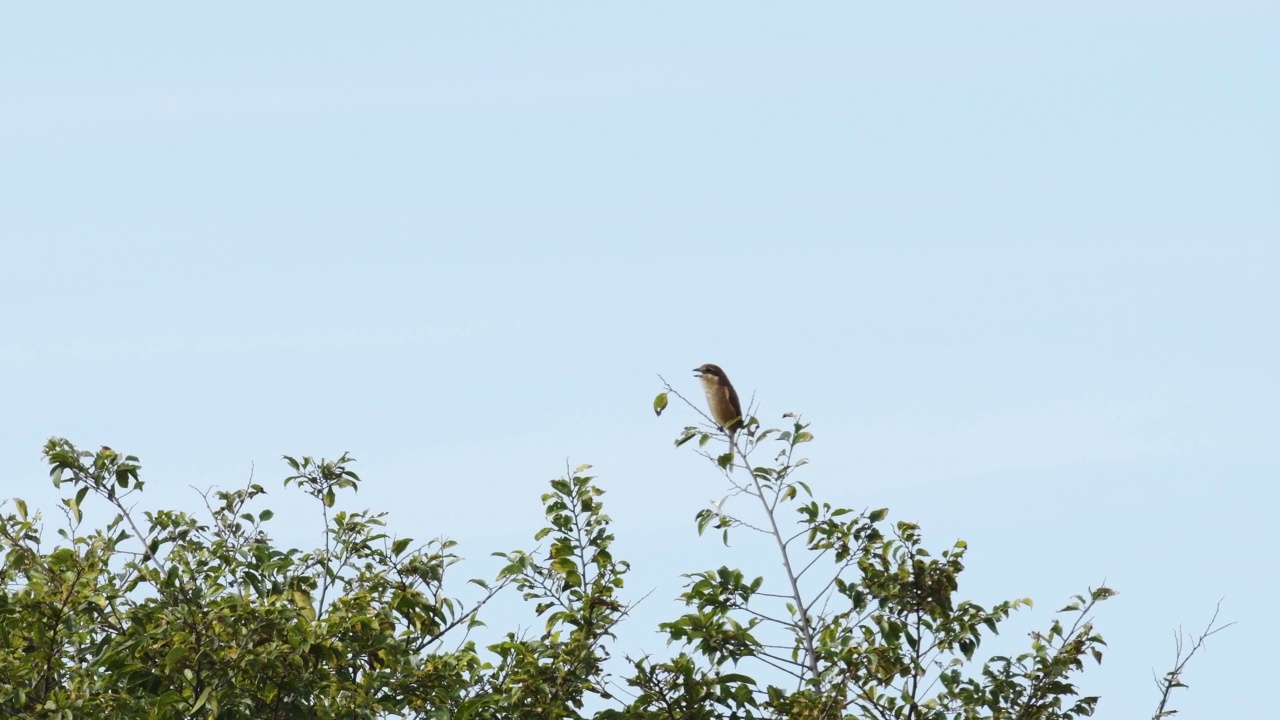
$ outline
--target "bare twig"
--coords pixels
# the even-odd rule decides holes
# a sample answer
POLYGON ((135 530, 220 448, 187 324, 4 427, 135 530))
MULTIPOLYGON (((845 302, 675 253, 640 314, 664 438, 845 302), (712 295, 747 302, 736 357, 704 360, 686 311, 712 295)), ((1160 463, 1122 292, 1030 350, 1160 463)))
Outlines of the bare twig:
POLYGON ((1188 687, 1181 680, 1182 675, 1191 658, 1203 647, 1207 638, 1237 623, 1233 621, 1222 625, 1216 625, 1222 600, 1220 599, 1210 620, 1205 629, 1197 638, 1187 634, 1185 639, 1194 641, 1184 657, 1184 637, 1181 627, 1175 635, 1176 653, 1173 669, 1165 674, 1163 678, 1155 677, 1155 682, 1161 693, 1160 701, 1152 718, 1158 720, 1174 715, 1176 710, 1166 710, 1172 689, 1180 687, 1188 687))
POLYGON ((484 605, 508 584, 509 580, 505 580, 490 588, 487 588, 487 593, 467 611, 458 615, 454 620, 441 628, 435 633, 427 637, 422 644, 424 648, 440 639, 449 632, 464 622, 468 622, 477 615, 484 605))

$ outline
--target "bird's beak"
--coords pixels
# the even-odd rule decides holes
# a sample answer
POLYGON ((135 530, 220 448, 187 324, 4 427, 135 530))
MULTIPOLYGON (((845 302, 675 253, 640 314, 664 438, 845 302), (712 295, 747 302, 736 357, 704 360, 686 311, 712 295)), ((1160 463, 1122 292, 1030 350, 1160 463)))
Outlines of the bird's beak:
POLYGON ((693 372, 695 376, 701 376, 702 372, 701 368, 694 368, 693 372))

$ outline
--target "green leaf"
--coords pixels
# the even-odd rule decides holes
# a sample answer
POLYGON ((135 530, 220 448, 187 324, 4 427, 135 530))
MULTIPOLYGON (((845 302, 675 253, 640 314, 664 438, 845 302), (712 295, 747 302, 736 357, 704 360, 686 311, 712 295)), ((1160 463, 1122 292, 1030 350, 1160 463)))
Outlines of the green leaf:
POLYGON ((714 516, 713 512, 708 509, 702 509, 696 515, 696 520, 697 532, 700 537, 702 535, 714 516))
POLYGON ((75 522, 79 523, 82 519, 82 514, 76 501, 72 498, 67 498, 62 500, 62 504, 68 508, 72 514, 75 522))
POLYGON ((171 670, 187 656, 188 652, 188 647, 184 644, 180 644, 168 650, 164 662, 164 666, 166 670, 171 670))
POLYGON ((577 571, 577 567, 573 560, 569 557, 557 557, 550 564, 550 568, 554 571, 560 574, 565 575, 575 574, 577 571))
POLYGON ((653 408, 656 415, 660 416, 663 411, 668 407, 668 396, 665 392, 657 395, 653 402, 653 408))
POLYGON ((292 596, 295 607, 305 617, 309 620, 315 620, 315 610, 312 604, 310 595, 306 592, 301 590, 294 590, 292 596))
POLYGON ((212 684, 205 688, 203 692, 189 710, 188 712, 193 713, 203 707, 208 699, 210 694, 216 686, 212 684))

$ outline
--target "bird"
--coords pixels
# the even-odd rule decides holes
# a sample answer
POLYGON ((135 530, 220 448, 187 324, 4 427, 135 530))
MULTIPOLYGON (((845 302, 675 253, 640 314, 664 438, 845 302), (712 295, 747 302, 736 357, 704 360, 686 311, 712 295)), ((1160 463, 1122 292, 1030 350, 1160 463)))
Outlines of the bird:
POLYGON ((744 425, 744 419, 740 402, 737 394, 726 373, 717 365, 708 363, 700 366, 693 371, 699 378, 703 387, 712 418, 729 437, 730 453, 734 449, 734 433, 744 425))

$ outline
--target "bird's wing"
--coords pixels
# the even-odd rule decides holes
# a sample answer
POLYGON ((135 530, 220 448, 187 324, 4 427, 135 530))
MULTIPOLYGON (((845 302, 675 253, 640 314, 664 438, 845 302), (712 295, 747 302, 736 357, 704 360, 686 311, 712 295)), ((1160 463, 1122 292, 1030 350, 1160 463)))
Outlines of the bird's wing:
POLYGON ((740 425, 745 421, 739 399, 735 389, 731 384, 726 384, 724 390, 738 422, 731 424, 740 425))

